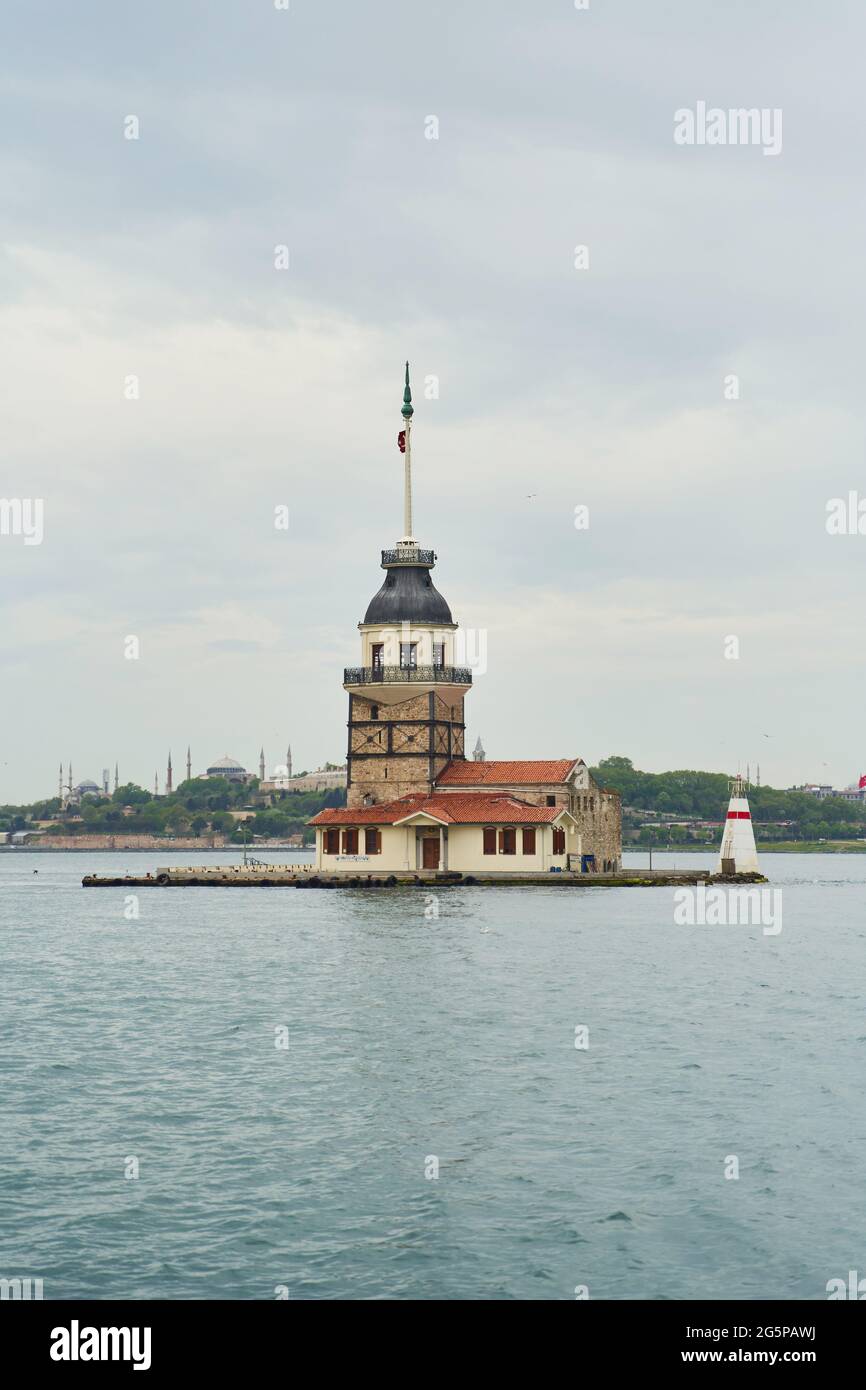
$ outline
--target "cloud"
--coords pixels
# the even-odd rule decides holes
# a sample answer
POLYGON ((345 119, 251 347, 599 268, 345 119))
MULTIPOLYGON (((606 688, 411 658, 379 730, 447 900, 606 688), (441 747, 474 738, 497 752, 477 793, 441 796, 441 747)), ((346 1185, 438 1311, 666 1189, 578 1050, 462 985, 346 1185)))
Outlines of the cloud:
POLYGON ((417 532, 440 553, 435 579, 463 623, 491 629, 491 668, 468 699, 468 718, 500 756, 623 751, 652 766, 754 757, 752 731, 770 716, 778 726, 777 781, 813 777, 818 749, 838 782, 858 768, 860 539, 826 536, 825 502, 862 482, 859 219, 850 186, 857 42, 826 71, 805 59, 830 41, 815 7, 791 4, 783 32, 764 9, 703 11, 699 26, 635 3, 535 14, 524 5, 325 7, 170 6, 157 2, 128 13, 98 2, 81 14, 32 5, 9 24, 0 114, 14 136, 0 166, 7 194, 0 270, 0 364, 5 394, 2 495, 45 498, 45 543, 37 548, 0 538, 0 613, 5 700, 17 723, 2 799, 27 799, 51 788, 59 755, 96 769, 113 760, 148 783, 169 742, 201 741, 201 757, 229 745, 250 765, 263 739, 312 765, 344 754, 343 666, 357 659, 357 623, 381 578, 377 555, 401 530, 400 459, 395 446, 403 357, 413 361, 417 532), (785 148, 775 161, 754 150, 677 149, 672 140, 673 111, 696 100, 785 107, 785 148), (741 663, 722 663, 721 635, 742 635, 741 663), (126 633, 142 635, 142 662, 123 660, 126 633), (140 116, 141 139, 123 140, 123 118, 140 116), (589 271, 574 270, 575 244, 590 246, 589 271), (574 531, 574 505, 590 507, 590 529, 574 531), (290 270, 274 269, 275 245, 290 246, 290 270), (739 375, 740 400, 724 400, 727 374, 739 375), (428 113, 440 117, 439 141, 423 138, 428 113), (274 528, 274 507, 289 507, 289 531, 274 528), (435 375, 440 396, 427 400, 422 383, 435 375))

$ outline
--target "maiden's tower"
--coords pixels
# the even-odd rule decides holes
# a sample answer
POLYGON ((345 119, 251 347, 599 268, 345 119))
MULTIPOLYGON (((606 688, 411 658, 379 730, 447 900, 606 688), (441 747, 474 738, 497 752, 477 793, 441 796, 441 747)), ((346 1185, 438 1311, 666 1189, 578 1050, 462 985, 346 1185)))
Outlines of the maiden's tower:
POLYGON ((449 604, 432 582, 437 555, 419 545, 412 528, 412 429, 414 413, 407 362, 398 443, 404 459, 404 532, 393 548, 381 552, 384 579, 358 626, 361 644, 360 666, 345 669, 343 684, 348 696, 347 807, 322 811, 309 823, 316 827, 317 868, 356 874, 422 870, 443 872, 612 871, 621 863, 621 823, 619 793, 598 786, 583 760, 574 756, 550 760, 490 760, 482 751, 466 760, 464 702, 472 687, 472 670, 461 662, 461 644, 449 604))

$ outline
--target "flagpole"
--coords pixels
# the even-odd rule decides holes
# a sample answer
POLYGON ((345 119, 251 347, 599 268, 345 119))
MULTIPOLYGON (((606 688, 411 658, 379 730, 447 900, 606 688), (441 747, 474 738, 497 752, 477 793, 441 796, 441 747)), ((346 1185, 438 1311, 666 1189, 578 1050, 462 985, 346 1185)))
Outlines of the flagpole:
POLYGON ((407 421, 406 430, 406 444, 404 464, 404 536, 408 539, 412 538, 412 498, 411 491, 412 487, 411 468, 411 421, 407 421))

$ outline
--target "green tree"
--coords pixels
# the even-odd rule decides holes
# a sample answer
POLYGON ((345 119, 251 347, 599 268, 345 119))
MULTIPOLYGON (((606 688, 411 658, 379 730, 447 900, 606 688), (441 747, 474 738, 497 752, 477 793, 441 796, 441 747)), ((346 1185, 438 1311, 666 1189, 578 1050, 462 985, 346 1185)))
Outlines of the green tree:
POLYGON ((132 782, 119 787, 112 794, 111 800, 121 805, 129 805, 142 804, 152 800, 152 794, 132 782))

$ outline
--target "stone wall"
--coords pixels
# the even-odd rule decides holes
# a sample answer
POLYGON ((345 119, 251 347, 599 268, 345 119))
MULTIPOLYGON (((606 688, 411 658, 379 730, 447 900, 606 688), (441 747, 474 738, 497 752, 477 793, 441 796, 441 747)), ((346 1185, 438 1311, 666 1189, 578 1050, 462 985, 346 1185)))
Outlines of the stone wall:
POLYGON ((376 803, 389 802, 411 793, 428 793, 432 788, 432 782, 452 758, 463 755, 463 703, 447 704, 436 693, 422 692, 396 704, 387 705, 371 697, 350 695, 350 712, 347 803, 349 807, 363 805, 368 797, 376 803), (374 706, 378 717, 371 718, 374 706))
POLYGON ((23 848, 68 850, 85 849, 101 850, 110 849, 120 850, 153 849, 200 849, 222 848, 228 844, 225 834, 208 834, 201 837, 179 837, 171 839, 150 835, 118 833, 114 835, 104 834, 85 834, 73 836, 52 835, 36 837, 23 848))
POLYGON ((591 780, 588 792, 581 791, 573 796, 570 808, 578 823, 582 840, 582 853, 595 855, 596 869, 620 868, 622 860, 621 801, 618 792, 602 790, 591 780))

